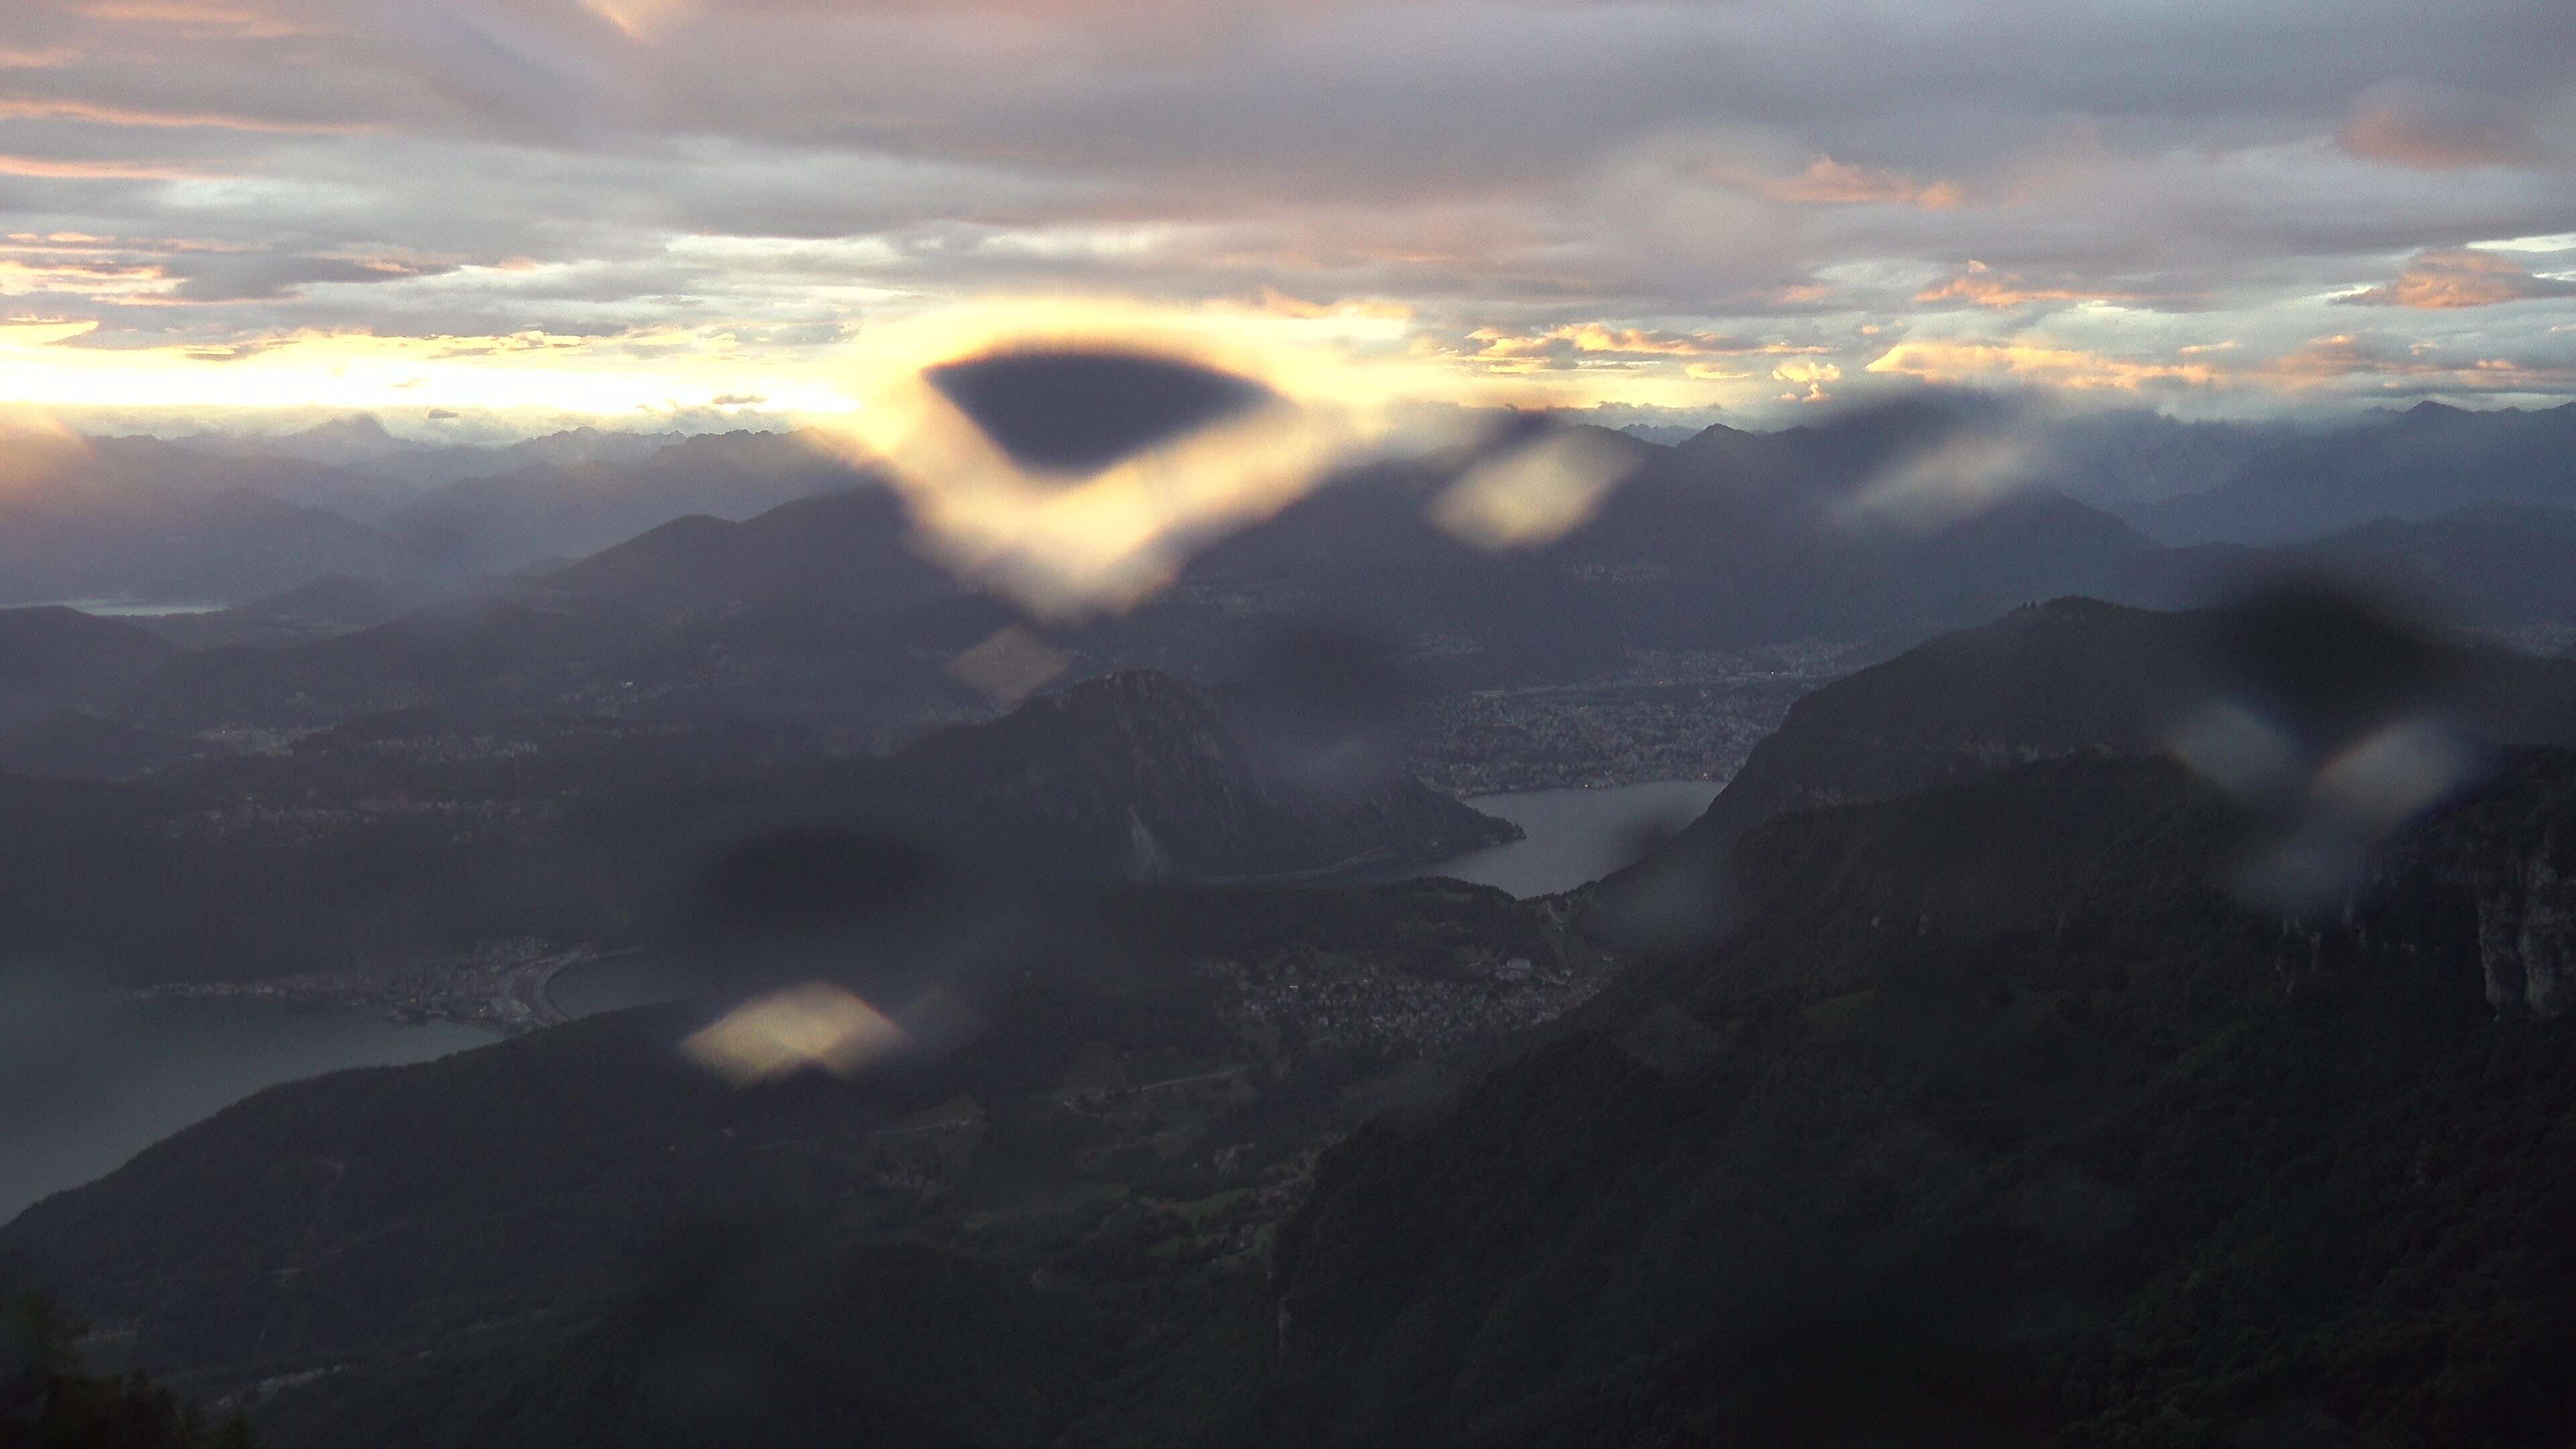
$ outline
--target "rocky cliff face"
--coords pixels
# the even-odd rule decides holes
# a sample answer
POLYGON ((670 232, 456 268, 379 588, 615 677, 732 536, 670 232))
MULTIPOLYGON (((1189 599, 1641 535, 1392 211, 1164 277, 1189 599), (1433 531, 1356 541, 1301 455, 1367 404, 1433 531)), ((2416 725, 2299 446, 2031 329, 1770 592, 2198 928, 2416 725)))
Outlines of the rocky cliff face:
POLYGON ((2556 1018, 2576 1003, 2576 846, 2565 831, 2546 829, 2521 849, 2502 848, 2471 871, 2470 887, 2475 895, 2478 945, 2487 999, 2501 1013, 2556 1018))
POLYGON ((1737 930, 1715 950, 1634 968, 1552 1041, 1469 1088, 1438 1114, 1370 1126, 1323 1161, 1312 1200, 1279 1240, 1280 1444, 2050 1443, 2226 1442, 2246 1423, 2290 1425, 2269 1443, 2555 1441, 2576 1424, 2564 1395, 2530 1392, 2544 1349, 2576 1327, 2576 1259, 2550 1218, 2576 1209, 2575 1042, 2564 1023, 2498 1021, 2497 1014, 2568 1014, 2576 832, 2576 755, 2509 758, 2476 797, 2407 838, 2342 919, 2292 933, 2222 885, 2243 838, 2221 794, 2170 763, 2085 759, 2028 766, 1925 795, 1779 816, 1743 837, 1737 930), (2387 1344, 2440 1341, 2440 1357, 2403 1358, 2387 1344))

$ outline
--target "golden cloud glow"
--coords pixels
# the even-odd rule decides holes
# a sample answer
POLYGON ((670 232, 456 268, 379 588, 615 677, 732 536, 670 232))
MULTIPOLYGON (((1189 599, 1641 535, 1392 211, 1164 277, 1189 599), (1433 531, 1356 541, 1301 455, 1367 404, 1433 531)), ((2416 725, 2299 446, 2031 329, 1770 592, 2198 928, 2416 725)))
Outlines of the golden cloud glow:
POLYGON ((1964 191, 1953 182, 1925 182, 1896 171, 1838 162, 1829 155, 1819 154, 1801 171, 1789 177, 1771 177, 1736 169, 1722 170, 1716 178, 1778 201, 1812 205, 1891 204, 1936 211, 1956 209, 1964 203, 1964 191))
POLYGON ((2576 366, 2493 357, 2444 357, 2436 344, 2372 333, 2339 333, 2315 338, 2261 368, 2262 379, 2293 391, 2375 379, 2381 389, 2416 394, 2435 391, 2559 394, 2576 385, 2576 366))
POLYGON ((359 134, 370 128, 354 124, 287 121, 216 112, 168 112, 140 110, 67 99, 0 99, 0 120, 67 120, 107 125, 153 128, 203 128, 297 134, 359 134))
POLYGON ((130 25, 162 27, 189 32, 217 32, 245 39, 271 39, 313 34, 309 29, 260 10, 200 0, 94 0, 77 8, 80 14, 90 19, 130 25))
POLYGON ((2348 154, 2381 163, 2421 170, 2443 170, 2516 164, 2530 159, 2531 147, 2527 139, 2492 121, 2470 116, 2445 115, 2425 97, 2381 88, 2380 93, 2362 98, 2335 136, 2336 144, 2348 154))
POLYGON ((1558 335, 1568 336, 1578 352, 1693 357, 1744 350, 1735 340, 1714 334, 1687 334, 1649 331, 1635 328, 1611 329, 1595 322, 1570 329, 1559 329, 1558 335))
POLYGON ((1646 362, 1731 355, 1770 349, 1717 333, 1693 333, 1612 326, 1598 322, 1584 322, 1533 331, 1487 326, 1465 334, 1472 346, 1450 353, 1495 373, 1524 375, 1617 361, 1646 362))
MULTIPOLYGON (((43 313, 0 332, 0 397, 49 406, 199 410, 291 408, 535 411, 606 416, 716 406, 810 419, 837 417, 931 361, 968 355, 1000 338, 1047 338, 1142 346, 1258 378, 1285 397, 1369 436, 1383 436, 1406 403, 1579 408, 1607 403, 1705 408, 1713 382, 1743 379, 1709 367, 1514 373, 1421 332, 1402 309, 1375 303, 1283 306, 1273 301, 1166 308, 1094 299, 1003 298, 900 316, 875 315, 868 330, 841 344, 772 346, 762 326, 713 321, 592 336, 546 334, 384 336, 313 329, 225 334, 161 343, 89 333, 100 325, 63 316, 82 296, 126 308, 175 308, 221 317, 223 306, 179 297, 166 254, 241 249, 213 242, 16 231, 0 236, 0 295, 42 300, 43 313)), ((1669 363, 1720 350, 1726 338, 1591 325, 1564 328, 1544 345, 1569 356, 1669 363)), ((431 269, 383 262, 381 274, 396 279, 431 269)), ((1796 351, 1772 342, 1746 352, 1796 351)))
MULTIPOLYGON (((95 330, 98 324, 89 320, 11 320, 0 323, 0 356, 11 350, 43 347, 84 335, 95 330)), ((21 396, 12 401, 29 401, 21 396)))
POLYGON ((1994 273, 1982 262, 1971 260, 1960 275, 1915 294, 1916 302, 1962 301, 1989 308, 2006 308, 2041 302, 2121 301, 2147 300, 2141 295, 2113 289, 2038 285, 2030 284, 2017 275, 1994 273))
POLYGON ((2096 352, 2023 343, 1990 343, 1928 340, 1898 343, 1864 369, 1875 374, 1908 376, 1933 383, 1969 383, 2004 378, 2078 391, 2133 391, 2152 383, 2209 384, 2218 378, 2217 368, 2202 362, 2169 363, 2133 361, 2096 352))
POLYGON ((52 179, 165 180, 216 179, 225 174, 186 163, 84 159, 75 160, 0 154, 0 176, 52 179))
POLYGON ((709 356, 693 333, 633 333, 609 342, 532 333, 500 338, 395 338, 302 332, 232 344, 188 344, 139 348, 58 345, 95 331, 97 322, 45 320, 0 325, 0 397, 40 406, 199 409, 438 407, 509 412, 525 409, 630 416, 642 409, 705 407, 724 394, 764 396, 771 412, 827 414, 849 408, 852 401, 823 378, 747 373, 721 351, 709 356), (664 351, 694 350, 689 357, 653 356, 658 341, 664 351))
POLYGON ((40 293, 64 293, 86 297, 114 297, 122 300, 155 292, 168 285, 161 268, 153 264, 128 264, 99 261, 28 263, 0 256, 0 296, 22 296, 40 293))
POLYGON ((2469 308, 2540 298, 2576 295, 2576 281, 2534 275, 2495 252, 2471 249, 2425 251, 2411 260, 2392 283, 2338 299, 2347 305, 2377 305, 2429 310, 2469 308))
POLYGON ((1825 384, 1840 381, 1843 375, 1839 365, 1802 358, 1780 364, 1773 369, 1772 379, 1792 384, 1793 391, 1781 394, 1781 402, 1822 403, 1831 400, 1832 395, 1825 390, 1825 384), (1804 394, 1793 390, 1799 386, 1806 388, 1804 394))

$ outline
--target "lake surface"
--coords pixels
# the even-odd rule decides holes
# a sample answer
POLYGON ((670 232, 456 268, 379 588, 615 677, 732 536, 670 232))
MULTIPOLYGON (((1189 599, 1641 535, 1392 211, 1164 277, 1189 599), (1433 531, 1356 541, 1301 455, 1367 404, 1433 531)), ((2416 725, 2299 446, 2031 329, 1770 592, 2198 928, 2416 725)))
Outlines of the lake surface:
MULTIPOLYGON (((0 991, 0 1222, 47 1194, 96 1179, 162 1138, 268 1086, 345 1068, 424 1061, 498 1039, 486 1031, 450 1024, 400 1025, 359 1010, 240 999, 112 1001, 19 985, 0 991)), ((1476 796, 1468 803, 1523 827, 1526 838, 1404 873, 1456 877, 1526 897, 1570 889, 1631 863, 1652 839, 1678 828, 1703 811, 1719 787, 1706 781, 1670 781, 1588 790, 1548 790, 1476 796)), ((689 986, 671 962, 640 953, 566 970, 550 986, 558 1008, 577 1016, 685 997, 689 986)))
POLYGON ((498 1039, 487 1031, 445 1023, 406 1026, 351 1009, 237 999, 113 1001, 21 987, 0 992, 0 1222, 46 1195, 102 1177, 148 1145, 267 1086, 351 1067, 418 1062, 498 1039))
POLYGON ((1470 806, 1523 827, 1525 838, 1404 872, 1403 877, 1444 876, 1497 887, 1521 898, 1552 894, 1593 881, 1635 862, 1652 846, 1702 814, 1721 787, 1711 781, 1679 780, 1592 789, 1554 789, 1467 797, 1470 806))

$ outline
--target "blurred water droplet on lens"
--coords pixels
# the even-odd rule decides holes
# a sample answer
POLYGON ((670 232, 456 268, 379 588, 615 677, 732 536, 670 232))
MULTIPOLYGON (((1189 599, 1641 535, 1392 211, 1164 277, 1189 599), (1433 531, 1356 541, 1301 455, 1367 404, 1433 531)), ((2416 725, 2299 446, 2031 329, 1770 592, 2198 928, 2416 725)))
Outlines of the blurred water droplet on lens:
POLYGON ((2031 439, 2015 433, 1980 430, 1956 433, 1903 455, 1864 481, 1841 509, 1848 521, 1877 520, 1920 529, 1938 529, 1986 510, 2039 483, 2050 461, 2045 450, 2031 439))
POLYGON ((2399 715, 2434 707, 2459 682, 2451 649, 2382 602, 2331 582, 2288 577, 2271 580, 2219 612, 2211 663, 2219 687, 2280 723, 2316 752, 2332 753, 2356 736, 2399 715))
POLYGON ((1094 474, 1136 454, 1278 400, 1276 394, 1258 382, 1185 361, 1117 350, 1004 350, 925 369, 923 377, 1011 460, 1025 469, 1079 476, 1094 474))
POLYGON ((2336 907, 2364 880, 2375 852, 2407 821, 2474 778, 2477 752, 2448 720, 2463 704, 2464 655, 2384 601, 2332 582, 2292 575, 2269 580, 2214 615, 2207 672, 2218 697, 2187 717, 2169 742, 2174 755, 2255 813, 2260 828, 2234 873, 2234 890, 2254 904, 2292 917, 2336 907))
POLYGON ((2209 704, 2186 719, 2170 743, 2170 749, 2185 764, 2215 784, 2248 801, 2283 798, 2303 786, 2308 765, 2297 741, 2278 725, 2238 703, 2221 700, 2209 704))
POLYGON ((699 871, 679 909, 670 947, 689 975, 703 982, 703 993, 725 1000, 811 980, 830 981, 876 1002, 905 1003, 934 990, 970 993, 1015 920, 986 881, 925 842, 849 827, 812 826, 778 829, 730 848, 699 871))
POLYGON ((853 993, 828 983, 815 982, 748 1001, 682 1041, 681 1049, 692 1061, 739 1086, 772 1079, 808 1069, 820 1069, 845 1078, 901 1049, 910 1039, 905 1029, 853 993))
POLYGON ((1147 346, 997 338, 982 348, 891 376, 862 409, 838 425, 840 446, 861 466, 880 467, 907 504, 920 551, 965 582, 992 590, 1041 619, 1065 621, 1125 610, 1167 586, 1197 550, 1244 526, 1264 520, 1309 491, 1362 443, 1349 418, 1303 406, 1250 375, 1147 346))
POLYGON ((1074 655, 1055 647, 1025 627, 1015 624, 1006 626, 951 660, 946 669, 950 676, 1007 708, 1015 706, 1064 673, 1074 655))
POLYGON ((2323 812, 2357 830, 2376 834, 2390 832, 2467 781, 2474 767, 2470 750, 2453 732, 2427 719, 2403 721, 2370 735, 2328 761, 2317 777, 2314 789, 2316 803, 2323 812))
POLYGON ((1308 621, 1258 632, 1248 646, 1236 695, 1247 739, 1267 771, 1326 797, 1364 791, 1379 784, 1395 749, 1404 711, 1426 688, 1420 672, 1390 638, 1366 628, 1335 621, 1308 621))
POLYGON ((1640 466, 1640 454, 1617 439, 1595 429, 1553 431, 1477 464, 1433 500, 1429 510, 1434 523, 1463 543, 1493 552, 1539 547, 1557 540, 1591 520, 1613 490, 1640 466))

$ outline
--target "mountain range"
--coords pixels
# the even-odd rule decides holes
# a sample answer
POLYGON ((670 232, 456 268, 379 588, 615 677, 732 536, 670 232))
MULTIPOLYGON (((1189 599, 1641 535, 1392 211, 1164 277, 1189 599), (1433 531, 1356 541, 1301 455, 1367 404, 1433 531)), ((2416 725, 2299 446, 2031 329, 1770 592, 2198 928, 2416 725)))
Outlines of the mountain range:
MULTIPOLYGON (((2467 413, 2431 405, 2313 434, 2270 425, 2187 424, 2131 413, 2038 418, 1969 397, 1936 396, 1769 434, 1712 427, 1671 448, 1588 429, 1627 474, 1590 517, 1560 536, 1494 554, 1458 543, 1424 514, 1483 454, 1382 463, 1338 477, 1270 522, 1217 544, 1191 563, 1180 593, 1075 645, 1092 663, 1202 664, 1197 602, 1214 596, 1276 615, 1330 614, 1407 639, 1438 640, 1442 667, 1464 685, 1590 674, 1639 649, 1710 649, 1814 636, 1892 649, 2029 599, 2082 590, 2160 606, 2209 601, 2244 575, 2286 566, 2352 571, 2414 589, 2471 622, 2525 630, 2570 624, 2545 553, 2576 493, 2563 476, 2568 411, 2467 413)), ((108 439, 52 447, 13 491, 11 591, 16 599, 121 598, 250 604, 337 574, 408 600, 498 588, 608 597, 671 616, 747 603, 846 602, 874 609, 955 592, 914 550, 910 520, 879 484, 802 435, 745 432, 684 438, 577 431, 500 449, 424 449, 353 418, 281 439, 108 439), (739 534, 714 526, 774 514, 739 534), (421 465, 396 478, 387 459, 421 465)), ((280 629, 244 619, 231 640, 283 643, 280 629)), ((191 642, 228 637, 210 622, 191 642)))
MULTIPOLYGON (((62 1287, 140 1366, 246 1407, 279 1444, 822 1444, 864 1433, 964 1445, 2388 1442, 2557 1443, 2576 1419, 2552 1366, 2576 1320, 2576 1140, 2567 893, 2576 815, 2571 664, 2458 646, 2345 596, 2310 592, 2194 615, 2058 600, 1931 643, 1808 697, 1696 828, 1721 848, 1674 847, 1729 904, 1721 929, 1597 966, 1560 901, 1521 902, 1440 881, 1363 889, 1100 886, 1058 897, 982 979, 978 1033, 948 1056, 880 1071, 725 1087, 670 1054, 711 1007, 615 1013, 423 1066, 341 1074, 265 1092, 0 1228, 0 1271, 62 1287), (2417 776, 2434 755, 2359 748, 2434 716, 2488 736, 2475 766, 2388 816, 2333 900, 2288 906, 2250 886, 2243 865, 2317 792, 2417 776), (2193 729, 2211 695, 2286 739, 2270 786, 2193 729), (1589 982, 1517 1035, 1450 1034, 1447 1014, 1491 1011, 1557 975, 1589 982)), ((1145 820, 1173 855, 1220 861, 1254 802, 1211 697, 1140 674, 1096 682, 921 746, 910 768, 951 818, 1049 830, 1104 860, 1145 820)), ((454 782, 531 766, 452 758, 485 724, 385 721, 315 739, 311 758, 218 770, 295 770, 305 799, 374 798, 394 753, 436 762, 441 799, 477 798, 454 782)), ((760 918, 871 932, 883 850, 807 842, 758 856, 760 918)), ((675 759, 645 739, 626 757, 511 754, 594 795, 621 772, 675 782, 692 819, 738 744, 675 759)), ((1318 856, 1395 817, 1373 806, 1302 831, 1318 856)), ((859 788, 799 765, 780 777, 805 800, 859 788)))
POLYGON ((2427 400, 2401 413, 2376 414, 2355 426, 2289 441, 2255 454, 2212 488, 2137 505, 2125 515, 2152 535, 2169 542, 2283 543, 2340 531, 2386 518, 2417 520, 2483 504, 2510 504, 2576 508, 2576 403, 2538 411, 2470 411, 2427 400))

